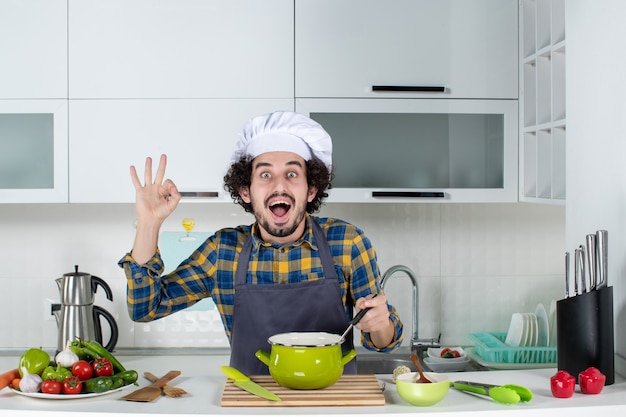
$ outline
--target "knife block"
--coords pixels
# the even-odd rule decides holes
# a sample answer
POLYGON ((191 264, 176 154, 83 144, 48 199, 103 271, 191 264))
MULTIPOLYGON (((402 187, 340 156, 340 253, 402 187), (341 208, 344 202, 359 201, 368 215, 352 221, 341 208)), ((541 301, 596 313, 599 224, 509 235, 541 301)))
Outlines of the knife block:
POLYGON ((558 369, 567 371, 577 379, 579 373, 590 367, 597 367, 606 377, 606 385, 614 384, 614 329, 613 306, 613 287, 604 287, 599 289, 557 301, 556 315, 557 337, 557 359, 558 369))

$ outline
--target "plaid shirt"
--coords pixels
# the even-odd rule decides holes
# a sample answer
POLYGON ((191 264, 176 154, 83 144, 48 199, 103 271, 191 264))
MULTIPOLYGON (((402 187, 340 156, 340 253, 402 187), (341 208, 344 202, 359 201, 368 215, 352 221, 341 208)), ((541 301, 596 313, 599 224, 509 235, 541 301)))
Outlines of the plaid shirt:
MULTIPOLYGON (((238 256, 248 235, 253 232, 253 243, 248 270, 248 284, 283 284, 323 278, 323 268, 308 216, 307 225, 303 238, 289 245, 267 243, 259 239, 257 224, 221 229, 209 238, 172 272, 161 276, 164 266, 159 251, 146 265, 138 265, 128 253, 118 264, 124 268, 128 281, 127 301, 130 315, 134 321, 145 322, 161 318, 189 306, 206 297, 212 297, 221 316, 229 341, 231 336, 235 288, 235 278, 238 256)), ((339 278, 343 306, 354 306, 355 300, 373 293, 380 293, 380 275, 375 252, 368 238, 354 225, 333 218, 316 218, 326 236, 339 278)), ((402 324, 394 307, 389 305, 390 316, 395 328, 395 337, 391 344, 382 349, 374 348, 368 333, 362 333, 361 341, 364 347, 373 350, 390 351, 402 342, 402 324)), ((352 307, 346 308, 346 318, 351 319, 352 307)))

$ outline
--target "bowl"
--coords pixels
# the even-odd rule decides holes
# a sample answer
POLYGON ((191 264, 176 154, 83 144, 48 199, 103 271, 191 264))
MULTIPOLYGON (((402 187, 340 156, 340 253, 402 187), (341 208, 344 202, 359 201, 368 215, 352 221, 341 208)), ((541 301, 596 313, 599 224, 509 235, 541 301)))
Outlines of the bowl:
POLYGON ((436 404, 442 400, 448 392, 450 387, 450 380, 446 375, 429 372, 424 372, 424 375, 433 383, 422 383, 414 382, 417 374, 416 372, 402 374, 397 376, 396 381, 396 389, 401 398, 410 404, 416 406, 431 406, 436 404))
POLYGON ((466 356, 461 358, 448 359, 444 359, 434 358, 428 357, 424 358, 424 362, 428 367, 431 370, 435 372, 457 372, 462 371, 466 368, 470 361, 470 357, 466 356))
POLYGON ((442 348, 428 348, 427 353, 429 358, 439 362, 458 361, 460 362, 467 359, 467 355, 462 347, 451 347, 447 348, 458 352, 461 355, 457 358, 445 358, 441 356, 441 353, 446 347, 442 348))

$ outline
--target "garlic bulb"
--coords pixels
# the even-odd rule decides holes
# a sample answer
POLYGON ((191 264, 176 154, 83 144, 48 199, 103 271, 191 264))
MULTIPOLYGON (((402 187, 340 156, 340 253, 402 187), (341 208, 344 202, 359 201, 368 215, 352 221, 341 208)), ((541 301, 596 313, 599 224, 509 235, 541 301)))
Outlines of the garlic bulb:
POLYGON ((23 376, 20 382, 19 386, 21 391, 27 393, 32 393, 39 392, 42 384, 42 379, 39 375, 35 374, 29 374, 25 368, 22 368, 23 376))
POLYGON ((55 358, 57 365, 68 368, 71 368, 73 364, 79 360, 78 356, 70 348, 70 341, 68 341, 64 350, 58 353, 55 358))

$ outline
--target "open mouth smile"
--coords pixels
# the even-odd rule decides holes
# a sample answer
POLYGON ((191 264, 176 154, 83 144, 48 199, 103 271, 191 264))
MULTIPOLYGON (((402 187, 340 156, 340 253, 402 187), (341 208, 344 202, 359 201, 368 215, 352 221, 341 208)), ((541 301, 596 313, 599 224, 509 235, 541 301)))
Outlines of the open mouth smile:
POLYGON ((287 198, 283 196, 279 197, 269 202, 267 205, 274 218, 278 223, 285 219, 288 215, 292 206, 292 202, 287 198))

